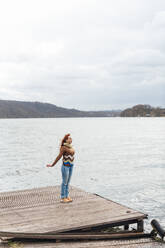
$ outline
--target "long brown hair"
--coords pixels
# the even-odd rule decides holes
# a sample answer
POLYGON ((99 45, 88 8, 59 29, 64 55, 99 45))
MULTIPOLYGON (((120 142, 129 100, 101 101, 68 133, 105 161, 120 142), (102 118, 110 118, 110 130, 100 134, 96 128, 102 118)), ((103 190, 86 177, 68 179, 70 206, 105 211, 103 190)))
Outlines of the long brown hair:
POLYGON ((70 135, 70 133, 69 133, 67 134, 63 137, 63 138, 61 142, 60 147, 61 148, 66 141, 70 135))

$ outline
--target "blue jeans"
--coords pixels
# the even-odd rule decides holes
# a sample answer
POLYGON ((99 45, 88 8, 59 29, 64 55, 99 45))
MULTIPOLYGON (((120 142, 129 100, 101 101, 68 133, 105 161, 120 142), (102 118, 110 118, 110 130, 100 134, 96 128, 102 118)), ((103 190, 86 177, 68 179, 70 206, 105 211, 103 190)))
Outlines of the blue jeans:
POLYGON ((72 174, 73 169, 73 165, 71 166, 64 166, 63 163, 61 167, 62 177, 61 192, 61 198, 67 198, 69 194, 69 184, 72 174))

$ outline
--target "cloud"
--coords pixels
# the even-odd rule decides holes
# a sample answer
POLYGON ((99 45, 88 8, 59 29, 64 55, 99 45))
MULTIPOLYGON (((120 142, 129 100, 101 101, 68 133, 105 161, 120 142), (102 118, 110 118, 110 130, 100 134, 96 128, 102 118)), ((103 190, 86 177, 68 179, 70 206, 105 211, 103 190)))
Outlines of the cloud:
POLYGON ((165 106, 165 97, 163 92, 165 92, 165 54, 165 2, 161 0, 156 1, 152 0, 148 0, 144 1, 140 0, 119 0, 115 1, 109 0, 105 0, 101 1, 97 0, 64 0, 60 1, 54 0, 27 1, 23 0, 7 0, 0 3, 0 27, 1 31, 0 54, 0 99, 7 99, 41 101, 53 103, 60 106, 83 109, 102 109, 123 108, 140 103, 147 103, 153 105, 160 105, 165 106))

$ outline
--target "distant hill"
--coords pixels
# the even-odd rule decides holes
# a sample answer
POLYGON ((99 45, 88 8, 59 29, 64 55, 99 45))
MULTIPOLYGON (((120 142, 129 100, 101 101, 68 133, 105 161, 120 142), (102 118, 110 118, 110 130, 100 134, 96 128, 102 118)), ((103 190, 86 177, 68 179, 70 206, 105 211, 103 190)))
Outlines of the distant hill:
POLYGON ((74 109, 70 109, 59 107, 55 105, 47 103, 35 102, 14 101, 8 100, 0 100, 0 118, 50 118, 71 117, 113 117, 120 116, 120 110, 114 111, 116 110, 108 111, 82 111, 74 109))
POLYGON ((149 105, 145 105, 139 104, 132 107, 133 108, 128 108, 121 112, 120 115, 122 117, 158 117, 165 116, 165 109, 158 107, 156 107, 156 108, 149 105))

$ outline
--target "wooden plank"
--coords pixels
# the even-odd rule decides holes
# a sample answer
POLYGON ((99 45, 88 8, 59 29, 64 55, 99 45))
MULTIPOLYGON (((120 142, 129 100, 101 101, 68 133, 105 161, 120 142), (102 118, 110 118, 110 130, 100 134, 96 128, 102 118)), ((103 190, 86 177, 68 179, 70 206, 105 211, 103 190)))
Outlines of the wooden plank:
POLYGON ((119 224, 123 222, 135 221, 146 218, 145 214, 112 201, 103 198, 97 195, 95 195, 74 187, 70 187, 70 194, 74 201, 71 203, 64 204, 59 202, 60 189, 59 185, 52 187, 46 187, 37 189, 0 193, 0 230, 4 231, 31 232, 39 232, 43 233, 50 232, 61 232, 89 227, 96 227, 101 225, 114 224, 119 224))
POLYGON ((20 239, 34 239, 35 241, 38 240, 74 240, 90 240, 113 239, 138 238, 150 237, 150 234, 143 233, 139 232, 135 232, 119 233, 112 233, 114 234, 108 233, 76 233, 68 234, 64 233, 60 234, 51 234, 33 233, 27 233, 9 232, 0 232, 0 237, 10 237, 20 239))
MULTIPOLYGON (((165 244, 158 242, 157 242, 150 238, 139 238, 141 239, 121 240, 111 240, 83 241, 77 242, 79 241, 74 242, 74 241, 67 242, 67 241, 57 243, 53 241, 49 241, 43 242, 42 241, 38 242, 28 241, 30 242, 25 241, 21 242, 14 242, 13 244, 13 248, 15 243, 15 247, 26 248, 69 248, 67 247, 74 248, 122 248, 164 248, 165 244)), ((9 248, 9 246, 8 245, 4 243, 0 243, 0 248, 9 248)))

